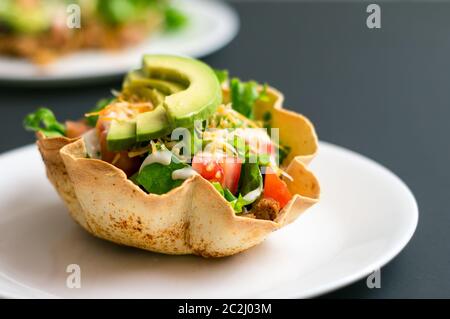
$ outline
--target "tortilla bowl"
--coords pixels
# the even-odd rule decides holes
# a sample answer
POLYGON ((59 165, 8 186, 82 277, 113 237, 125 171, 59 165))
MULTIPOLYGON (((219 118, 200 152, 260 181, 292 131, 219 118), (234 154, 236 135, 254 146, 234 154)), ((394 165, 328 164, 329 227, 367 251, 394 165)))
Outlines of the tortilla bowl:
POLYGON ((319 200, 320 187, 316 178, 306 167, 317 151, 317 137, 311 122, 301 115, 282 109, 281 105, 283 98, 279 91, 269 88, 267 100, 258 102, 256 116, 260 118, 265 111, 272 112, 271 127, 280 127, 280 140, 292 149, 284 164, 289 163, 285 170, 294 180, 285 179, 289 189, 294 196, 273 221, 251 218, 237 215, 223 197, 219 194, 211 183, 197 175, 188 179, 180 186, 163 195, 148 194, 128 179, 123 171, 108 163, 100 160, 87 158, 84 139, 71 140, 66 138, 45 138, 42 134, 38 134, 38 146, 46 165, 48 177, 66 204, 73 219, 92 235, 120 244, 166 254, 193 254, 205 257, 221 257, 236 254, 260 243, 272 232, 294 221, 300 215, 319 200))

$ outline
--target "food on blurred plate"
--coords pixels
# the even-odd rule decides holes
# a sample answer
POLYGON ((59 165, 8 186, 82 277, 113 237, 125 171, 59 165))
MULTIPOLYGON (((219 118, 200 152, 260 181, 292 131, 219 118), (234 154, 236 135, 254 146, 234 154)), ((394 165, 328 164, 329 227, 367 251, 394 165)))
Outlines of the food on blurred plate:
POLYGON ((42 108, 27 116, 24 121, 25 128, 37 131, 39 149, 46 165, 48 177, 66 203, 73 218, 86 230, 96 236, 121 244, 168 254, 195 254, 207 257, 216 257, 233 255, 262 242, 269 233, 293 221, 303 212, 318 201, 320 193, 318 181, 306 167, 317 151, 317 137, 311 123, 302 115, 282 109, 283 96, 273 88, 253 82, 243 82, 236 78, 228 80, 228 72, 214 70, 200 61, 182 57, 162 55, 145 55, 141 69, 129 72, 120 91, 101 101, 80 120, 59 123, 50 109, 42 108))
POLYGON ((169 0, 6 0, 0 0, 0 54, 27 58, 38 64, 45 64, 50 62, 60 55, 83 49, 118 49, 140 43, 157 30, 174 31, 183 27, 187 22, 186 16, 170 4, 169 0), (76 16, 79 12, 80 28, 75 27, 76 16), (80 11, 73 10, 72 4, 79 5, 80 11))

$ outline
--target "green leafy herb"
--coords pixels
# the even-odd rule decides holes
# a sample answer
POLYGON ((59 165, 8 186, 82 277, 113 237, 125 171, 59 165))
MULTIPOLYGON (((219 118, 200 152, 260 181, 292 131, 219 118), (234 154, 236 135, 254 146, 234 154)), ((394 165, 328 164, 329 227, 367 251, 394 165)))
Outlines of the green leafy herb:
POLYGON ((257 100, 264 99, 267 97, 266 88, 266 84, 261 91, 259 88, 260 86, 256 81, 242 82, 237 78, 232 78, 230 85, 231 100, 233 109, 250 119, 254 119, 254 113, 253 111, 254 105, 257 100))
POLYGON ((236 213, 240 213, 242 212, 244 207, 252 203, 251 201, 247 201, 243 198, 241 194, 239 194, 238 198, 234 201, 233 202, 233 207, 236 213))
MULTIPOLYGON (((104 98, 100 100, 99 100, 94 108, 89 111, 88 114, 91 113, 96 113, 102 110, 111 103, 114 99, 115 98, 104 98)), ((95 127, 98 120, 98 115, 88 115, 90 116, 86 116, 86 120, 89 126, 94 127, 95 127)))
POLYGON ((283 163, 283 162, 289 154, 291 150, 291 148, 290 147, 286 145, 280 145, 282 144, 278 145, 278 163, 283 163))
POLYGON ((145 166, 139 174, 136 179, 139 184, 149 193, 158 194, 164 194, 168 192, 174 188, 180 186, 185 180, 172 180, 172 172, 179 169, 186 167, 188 165, 173 161, 168 165, 164 165, 159 163, 153 163, 145 166))
POLYGON ((224 70, 214 69, 214 71, 218 79, 220 84, 222 84, 228 80, 229 75, 228 70, 224 70))
POLYGON ((224 196, 224 190, 222 186, 219 182, 212 182, 212 184, 219 193, 223 196, 224 196))
POLYGON ((177 31, 181 29, 188 23, 188 19, 186 15, 182 12, 179 10, 173 7, 169 6, 169 7, 165 8, 164 12, 165 18, 165 26, 166 30, 170 32, 177 31))
POLYGON ((254 190, 259 189, 262 193, 263 184, 263 180, 261 172, 258 163, 244 163, 241 169, 241 173, 239 183, 240 183, 239 188, 239 192, 245 196, 247 194, 254 190))
POLYGON ((259 100, 266 102, 270 101, 269 100, 269 96, 267 92, 268 86, 268 85, 266 82, 263 86, 263 88, 260 93, 259 100))
POLYGON ((241 194, 237 197, 232 194, 230 190, 226 188, 224 189, 220 183, 216 182, 212 182, 213 185, 220 194, 228 201, 230 205, 236 213, 240 213, 243 211, 243 207, 251 203, 252 202, 245 201, 241 194))
POLYGON ((65 125, 57 121, 55 116, 51 110, 47 108, 40 108, 33 113, 28 114, 25 118, 23 122, 25 129, 33 131, 39 131, 43 133, 48 137, 64 136, 66 131, 65 125))

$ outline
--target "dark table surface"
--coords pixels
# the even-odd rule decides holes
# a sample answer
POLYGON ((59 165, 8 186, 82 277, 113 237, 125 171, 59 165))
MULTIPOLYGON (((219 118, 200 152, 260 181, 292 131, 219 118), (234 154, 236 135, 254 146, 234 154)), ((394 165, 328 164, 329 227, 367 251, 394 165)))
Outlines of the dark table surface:
MULTIPOLYGON (((366 3, 298 3, 294 1, 232 1, 232 5, 238 10, 242 22, 240 34, 231 44, 221 51, 204 59, 216 68, 228 68, 234 75, 247 79, 254 78, 278 88, 285 93, 287 107, 303 113, 313 121, 321 139, 352 149, 376 160, 396 173, 410 186, 418 201, 420 212, 419 224, 416 233, 406 248, 381 271, 381 289, 368 289, 364 280, 330 294, 325 297, 389 298, 428 297, 450 297, 450 213, 449 208, 450 186, 450 46, 450 3, 381 3, 382 15, 382 29, 370 30, 366 27, 366 3)), ((6 151, 33 142, 33 135, 23 130, 21 124, 24 115, 39 106, 51 106, 59 118, 76 118, 113 88, 121 86, 117 79, 101 84, 72 87, 42 88, 6 87, 4 83, 0 88, 0 106, 2 113, 0 129, 0 151, 6 151)))

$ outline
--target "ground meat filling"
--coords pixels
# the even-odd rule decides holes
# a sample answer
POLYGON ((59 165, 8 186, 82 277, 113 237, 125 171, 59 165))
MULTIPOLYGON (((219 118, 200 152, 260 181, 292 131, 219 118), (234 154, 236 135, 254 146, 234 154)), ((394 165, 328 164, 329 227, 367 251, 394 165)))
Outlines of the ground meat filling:
POLYGON ((274 220, 277 218, 277 217, 280 211, 280 205, 277 201, 270 198, 263 198, 261 199, 255 203, 249 213, 249 215, 253 215, 255 219, 274 220))

